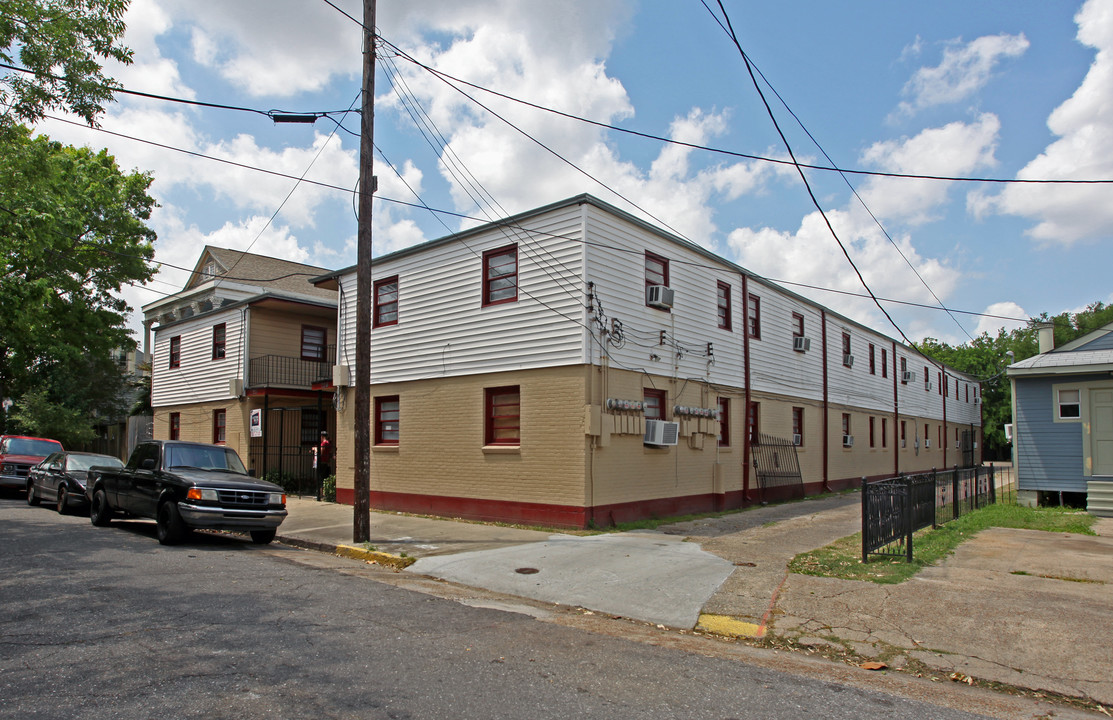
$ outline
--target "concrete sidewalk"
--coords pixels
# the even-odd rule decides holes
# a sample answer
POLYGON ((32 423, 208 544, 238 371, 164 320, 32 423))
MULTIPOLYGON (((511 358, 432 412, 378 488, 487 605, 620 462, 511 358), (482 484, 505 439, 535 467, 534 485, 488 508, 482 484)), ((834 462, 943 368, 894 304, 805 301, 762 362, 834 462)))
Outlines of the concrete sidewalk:
MULTIPOLYGON (((662 526, 655 531, 583 536, 372 512, 370 545, 377 552, 417 559, 408 571, 483 589, 685 629, 696 626, 722 634, 765 638, 768 642, 883 661, 891 667, 918 666, 942 673, 1074 696, 1113 706, 1113 652, 1108 625, 1113 609, 1113 519, 1098 519, 1097 537, 1001 529, 981 533, 944 562, 897 586, 788 574, 787 563, 795 555, 860 531, 860 495, 852 493, 752 509, 730 515, 662 526)), ((279 537, 289 543, 326 550, 351 545, 352 507, 292 498, 279 537)))

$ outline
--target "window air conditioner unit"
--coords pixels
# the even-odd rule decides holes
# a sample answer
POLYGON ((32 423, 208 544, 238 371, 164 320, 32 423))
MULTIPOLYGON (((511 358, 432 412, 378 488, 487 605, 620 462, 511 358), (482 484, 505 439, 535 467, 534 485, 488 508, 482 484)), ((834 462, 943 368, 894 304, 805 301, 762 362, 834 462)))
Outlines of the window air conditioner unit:
POLYGON ((806 352, 810 350, 810 338, 799 336, 793 337, 793 350, 799 352, 806 352))
POLYGON ((343 365, 334 365, 332 368, 332 377, 333 385, 337 387, 346 387, 350 385, 350 371, 349 366, 343 365))
POLYGON ((1013 423, 1008 423, 1003 426, 1005 438, 1009 442, 1013 441, 1013 423))
POLYGON ((645 433, 643 443, 647 445, 664 446, 676 446, 678 443, 679 431, 679 423, 659 420, 647 420, 645 433))
POLYGON ((802 438, 801 434, 793 434, 792 438, 794 446, 800 446, 802 442, 802 438))
POLYGON ((931 445, 930 439, 926 438, 925 437, 924 445, 925 449, 930 449, 931 445))
POLYGON ((854 439, 852 435, 843 435, 843 447, 848 448, 853 447, 854 439))
POLYGON ((907 384, 913 380, 913 375, 912 371, 903 371, 901 377, 901 381, 903 384, 907 384))
POLYGON ((661 309, 672 309, 674 302, 674 292, 671 288, 661 285, 652 285, 646 287, 646 302, 649 306, 661 309))
POLYGON ((907 447, 907 443, 906 439, 902 439, 901 442, 901 447, 902 449, 907 447))
POLYGON ((851 354, 844 354, 843 359, 843 364, 848 367, 853 367, 854 361, 854 356, 851 354))
POLYGON ((973 401, 975 405, 979 404, 980 400, 981 399, 977 396, 975 396, 973 401))
POLYGON ((929 392, 933 389, 933 385, 931 381, 930 380, 925 382, 925 390, 929 392))

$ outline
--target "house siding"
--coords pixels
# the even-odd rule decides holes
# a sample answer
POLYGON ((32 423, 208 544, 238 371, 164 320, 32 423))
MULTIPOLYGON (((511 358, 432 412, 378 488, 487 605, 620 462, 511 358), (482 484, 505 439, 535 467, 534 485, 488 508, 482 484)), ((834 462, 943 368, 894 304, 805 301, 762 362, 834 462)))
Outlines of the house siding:
POLYGON ((1045 377, 1017 379, 1014 386, 1014 449, 1019 489, 1086 493, 1087 479, 1083 462, 1083 424, 1079 422, 1055 422, 1056 410, 1053 386, 1065 382, 1079 382, 1109 380, 1099 376, 1071 376, 1067 377, 1045 377))
POLYGON ((152 364, 152 406, 156 408, 194 403, 205 403, 230 399, 229 380, 243 377, 242 368, 243 316, 240 309, 212 313, 167 327, 161 327, 155 330, 152 364), (221 323, 226 325, 226 357, 218 360, 212 360, 212 327, 221 323), (181 336, 180 368, 169 368, 169 351, 171 337, 181 336))

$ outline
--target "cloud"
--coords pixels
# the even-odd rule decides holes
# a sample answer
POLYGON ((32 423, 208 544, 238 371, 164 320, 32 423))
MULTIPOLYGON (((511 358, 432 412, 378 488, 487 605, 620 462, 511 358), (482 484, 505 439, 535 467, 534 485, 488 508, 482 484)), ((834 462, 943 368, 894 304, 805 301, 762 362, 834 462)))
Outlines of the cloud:
POLYGON ((1002 328, 1007 332, 1027 326, 1027 320, 1009 320, 1001 318, 1028 318, 1029 314, 1019 305, 1012 301, 1004 301, 991 304, 983 311, 984 315, 1002 316, 1000 317, 980 317, 974 335, 978 336, 987 332, 991 337, 995 337, 1002 328))
POLYGON ((938 66, 920 68, 903 88, 902 93, 910 99, 900 104, 898 111, 903 114, 910 114, 927 107, 958 102, 968 97, 986 85, 990 79, 994 69, 1002 59, 1020 56, 1029 48, 1029 42, 1023 34, 1015 35, 1000 34, 980 37, 966 44, 956 40, 944 50, 942 60, 938 66))
MULTIPOLYGON (((1058 138, 1016 174, 1019 179, 1105 179, 1113 177, 1113 82, 1113 6, 1101 0, 1089 0, 1076 15, 1079 41, 1097 51, 1087 74, 1072 96, 1053 111, 1048 120, 1048 127, 1058 138)), ((1041 245, 1070 246, 1078 242, 1107 239, 1113 236, 1113 203, 1109 202, 1109 185, 1012 185, 996 196, 983 193, 971 197, 971 209, 981 213, 995 212, 1026 217, 1037 223, 1026 233, 1041 245)))

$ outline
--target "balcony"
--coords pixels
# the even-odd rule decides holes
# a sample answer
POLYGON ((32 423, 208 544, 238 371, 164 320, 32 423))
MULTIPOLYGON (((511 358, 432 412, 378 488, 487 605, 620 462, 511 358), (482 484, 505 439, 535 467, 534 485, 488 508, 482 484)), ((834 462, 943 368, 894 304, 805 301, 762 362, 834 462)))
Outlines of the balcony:
POLYGON ((245 384, 247 388, 278 388, 311 389, 316 383, 331 383, 332 360, 335 356, 335 345, 328 345, 323 360, 311 361, 297 357, 274 355, 263 355, 249 360, 248 373, 245 384))

